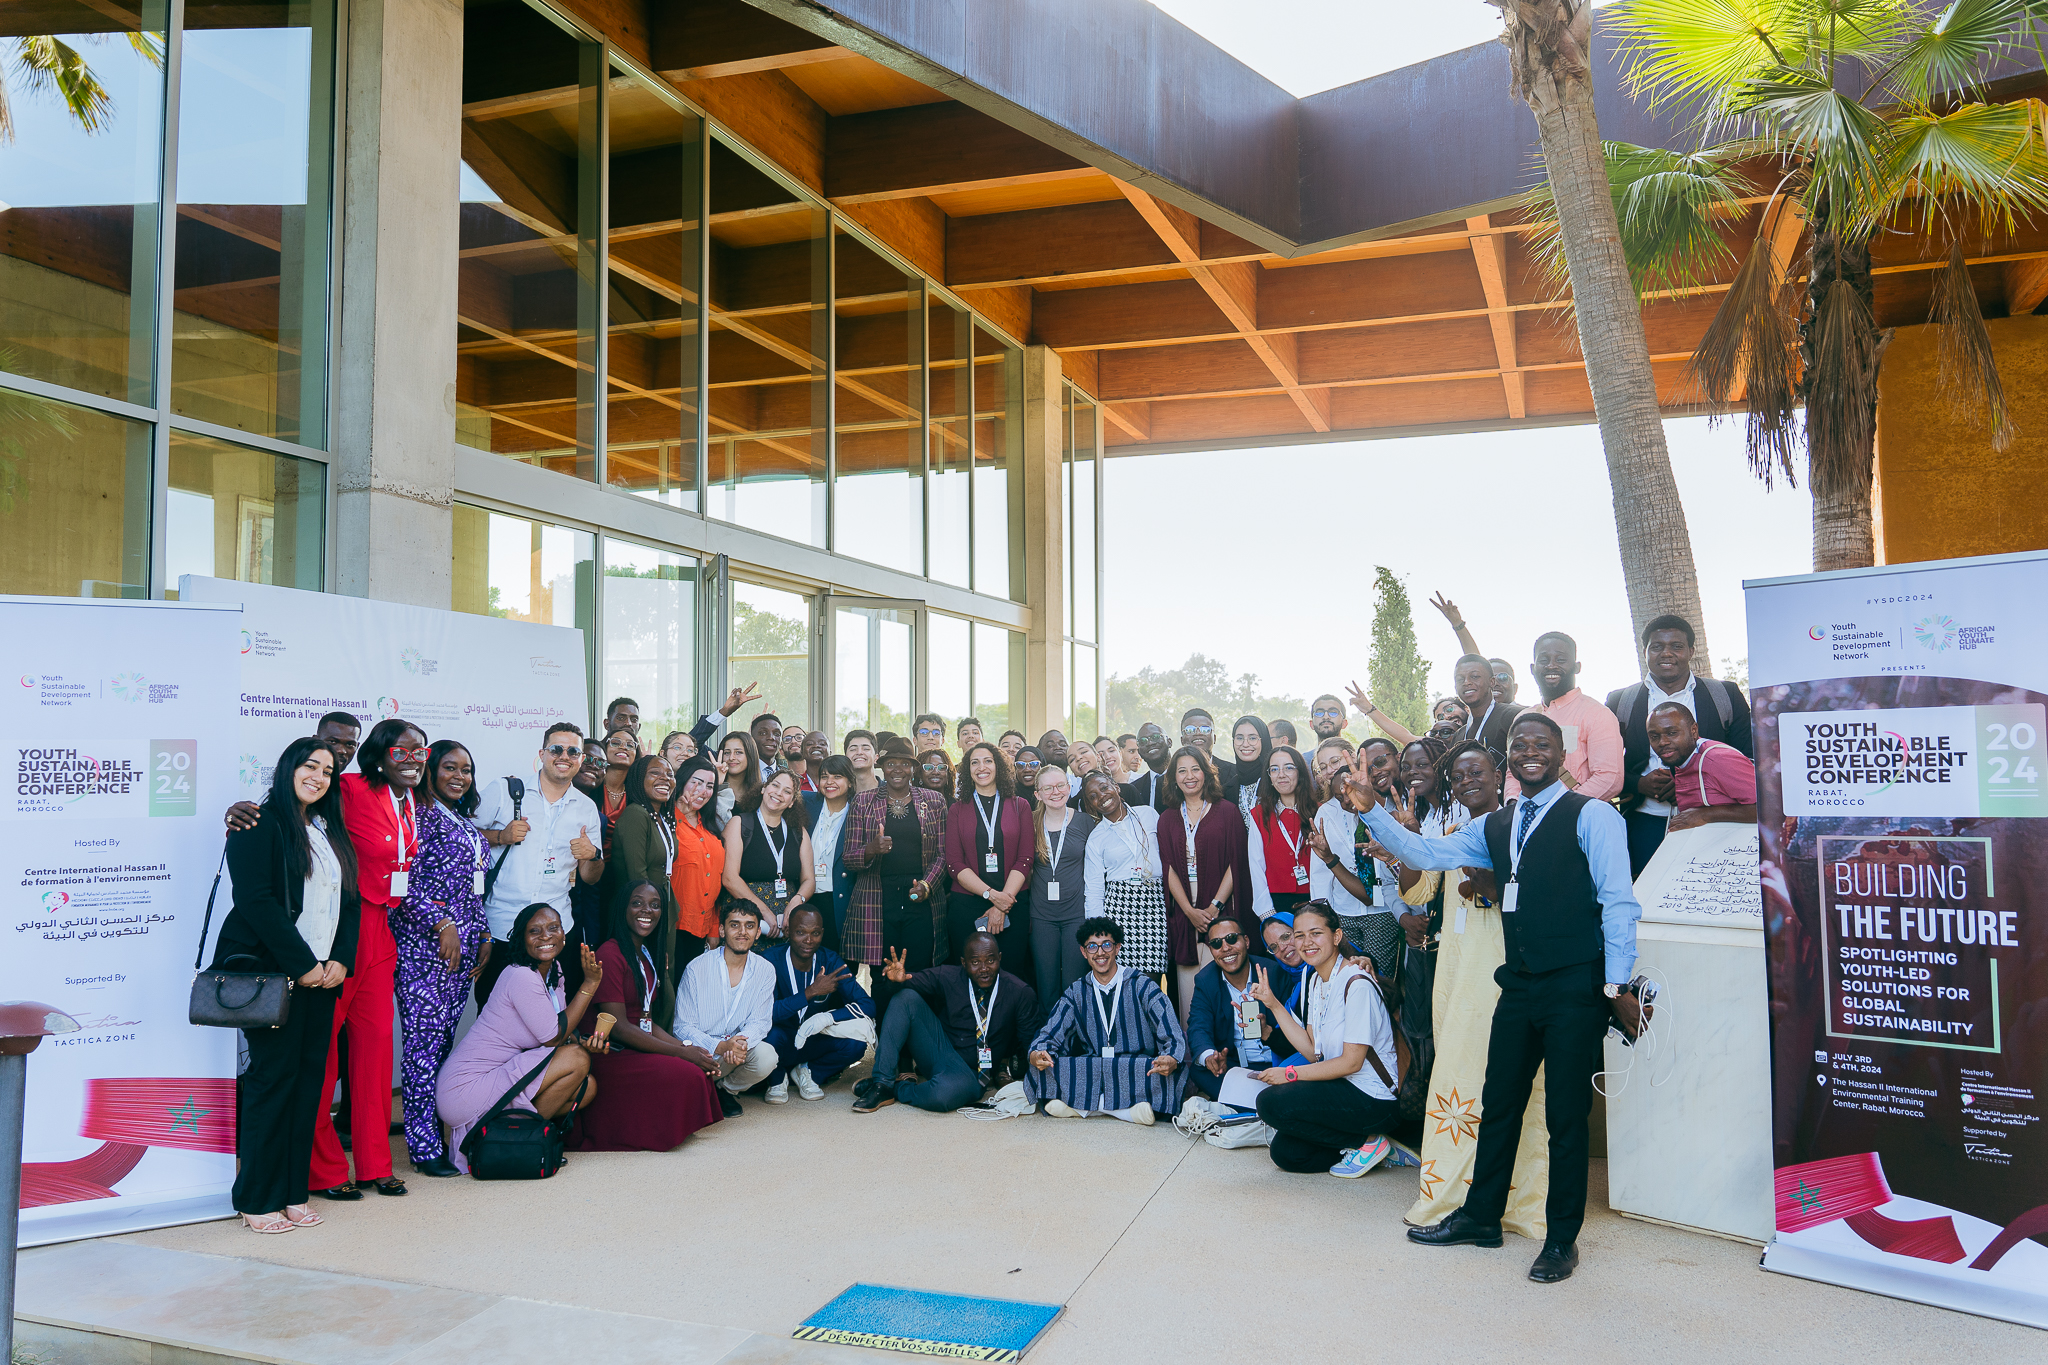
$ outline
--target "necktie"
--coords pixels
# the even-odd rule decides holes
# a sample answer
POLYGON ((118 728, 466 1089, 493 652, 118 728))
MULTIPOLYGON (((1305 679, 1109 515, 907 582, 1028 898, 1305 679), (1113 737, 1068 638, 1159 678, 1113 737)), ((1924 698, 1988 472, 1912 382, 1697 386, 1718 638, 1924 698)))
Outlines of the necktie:
POLYGON ((1525 798, 1522 802, 1521 815, 1517 844, 1525 844, 1532 824, 1538 812, 1536 804, 1525 798))

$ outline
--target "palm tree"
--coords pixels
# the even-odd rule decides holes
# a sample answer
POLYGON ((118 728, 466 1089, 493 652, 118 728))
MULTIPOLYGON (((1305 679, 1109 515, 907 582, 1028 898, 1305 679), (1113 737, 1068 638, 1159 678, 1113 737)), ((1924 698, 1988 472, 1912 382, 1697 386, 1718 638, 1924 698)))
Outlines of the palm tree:
MULTIPOLYGON (((1638 299, 1624 255, 1595 116, 1589 56, 1591 0, 1488 0, 1502 10, 1516 94, 1536 115, 1546 172, 1558 210, 1559 234, 1570 276, 1576 324, 1609 471, 1615 519, 1632 621, 1637 635, 1652 617, 1669 611, 1687 618, 1705 640, 1697 579, 1685 516, 1672 471, 1638 299)), ((1702 643, 1697 658, 1712 658, 1702 643)))
MULTIPOLYGON (((113 108, 113 100, 79 50, 56 35, 32 35, 13 39, 13 76, 23 90, 35 93, 56 93, 72 117, 88 134, 102 130, 113 108)), ((161 67, 164 58, 161 36, 152 33, 130 32, 123 35, 134 50, 152 64, 161 67)), ((13 142, 15 129, 4 66, 0 68, 0 143, 13 142)), ((106 35, 86 35, 88 41, 103 42, 106 35)))
POLYGON ((2037 22, 2048 18, 2048 0, 1955 0, 1937 13, 1923 0, 1617 0, 1609 12, 1620 25, 1629 91, 1651 105, 1689 111, 1700 143, 1695 153, 1677 154, 1617 144, 1608 147, 1624 247, 1637 270, 1683 286, 1734 259, 1720 232, 1754 197, 1767 196, 1766 221, 1790 230, 1758 231, 1694 357, 1693 371, 1704 397, 1745 410, 1750 465, 1768 484, 1776 470, 1793 479, 1802 442, 1814 502, 1814 570, 1869 566, 1874 560, 1872 505, 1878 375, 1889 336, 1875 321, 1870 247, 1878 232, 1946 236, 1951 248, 1935 282, 1929 319, 1939 325, 1943 386, 1960 413, 1987 426, 2000 450, 2013 435, 1989 338, 1965 262, 1962 239, 2004 232, 2048 205, 2048 106, 2035 99, 1990 103, 1984 84, 1997 59, 2025 45, 2041 53, 2037 22), (1801 284, 1789 256, 1803 222, 1811 237, 1801 284))

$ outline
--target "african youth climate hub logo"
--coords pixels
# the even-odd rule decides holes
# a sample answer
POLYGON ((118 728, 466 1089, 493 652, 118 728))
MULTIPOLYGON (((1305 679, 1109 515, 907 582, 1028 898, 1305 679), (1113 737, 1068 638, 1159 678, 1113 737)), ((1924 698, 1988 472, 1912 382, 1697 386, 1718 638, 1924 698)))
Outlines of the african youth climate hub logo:
POLYGON ((115 674, 110 681, 110 691, 117 700, 133 703, 144 700, 148 692, 147 680, 142 673, 133 671, 115 674))
POLYGON ((400 652, 399 661, 406 671, 423 677, 432 675, 438 670, 438 660, 426 658, 420 649, 408 647, 400 652))
POLYGON ((1913 638, 1923 647, 1934 652, 1944 652, 1955 645, 1960 628, 1951 616, 1936 613, 1923 617, 1912 625, 1913 638))

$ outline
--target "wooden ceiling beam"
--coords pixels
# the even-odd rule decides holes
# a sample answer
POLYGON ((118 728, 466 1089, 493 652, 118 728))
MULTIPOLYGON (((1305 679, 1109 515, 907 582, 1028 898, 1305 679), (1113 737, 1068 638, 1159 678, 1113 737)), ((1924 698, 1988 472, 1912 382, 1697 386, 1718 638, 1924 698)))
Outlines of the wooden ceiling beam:
POLYGON ((651 56, 655 71, 670 81, 712 80, 732 75, 785 69, 817 62, 836 60, 852 55, 848 50, 738 0, 675 0, 653 8, 651 56))
POLYGON ((1490 216, 1481 215, 1467 219, 1467 227, 1473 230, 1469 243, 1482 286, 1509 416, 1519 420, 1526 416, 1524 385, 1517 363, 1515 318, 1507 310, 1506 271, 1506 247, 1502 237, 1492 234, 1490 216))
POLYGON ((1100 173, 1093 167, 966 105, 951 101, 830 118, 826 129, 825 195, 839 204, 927 196, 1041 181, 1092 177, 1100 173))

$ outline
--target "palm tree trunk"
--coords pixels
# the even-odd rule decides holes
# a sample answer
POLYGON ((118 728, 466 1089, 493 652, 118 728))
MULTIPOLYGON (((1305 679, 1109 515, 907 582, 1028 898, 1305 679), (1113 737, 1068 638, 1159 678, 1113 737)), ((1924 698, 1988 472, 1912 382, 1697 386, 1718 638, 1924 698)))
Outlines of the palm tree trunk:
POLYGON ((1625 261, 1595 115, 1590 72, 1590 0, 1489 0, 1502 9, 1516 93, 1534 112, 1558 214, 1580 341, 1608 467, 1621 558, 1636 639, 1651 617, 1672 612, 1692 623, 1696 633, 1697 671, 1710 674, 1711 666, 1687 524, 1669 460, 1658 397, 1638 302, 1625 261))
POLYGON ((1874 280, 1868 243, 1846 239, 1818 224, 1813 239, 1807 289, 1807 315, 1801 326, 1802 387, 1806 401, 1809 462, 1808 484, 1812 497, 1813 571, 1871 567, 1875 557, 1873 491, 1875 458, 1877 378, 1889 333, 1879 333, 1870 317, 1874 307, 1874 280), (1820 354, 1821 320, 1830 289, 1838 281, 1848 284, 1863 304, 1854 320, 1841 324, 1854 332, 1846 355, 1830 359, 1820 354))

